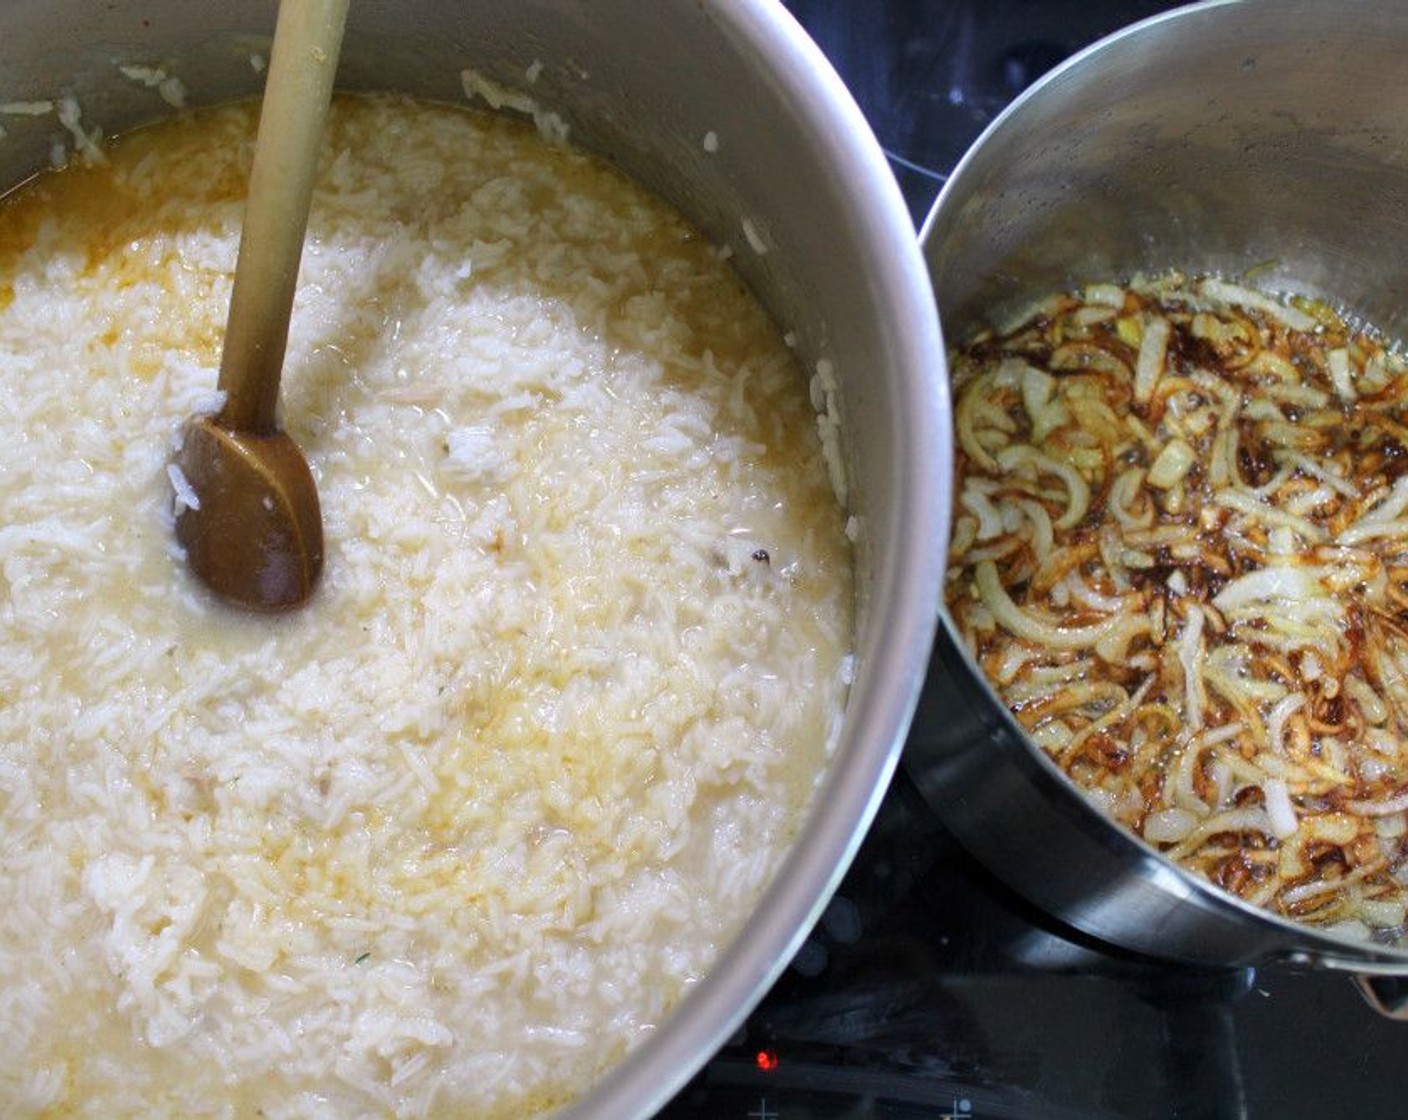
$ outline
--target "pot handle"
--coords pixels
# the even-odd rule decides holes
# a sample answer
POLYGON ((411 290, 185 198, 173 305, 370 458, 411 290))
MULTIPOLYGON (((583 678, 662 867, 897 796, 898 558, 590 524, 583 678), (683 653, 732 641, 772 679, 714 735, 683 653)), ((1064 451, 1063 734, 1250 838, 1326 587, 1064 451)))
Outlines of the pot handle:
POLYGON ((1327 955, 1299 952, 1288 955, 1286 963, 1296 967, 1313 967, 1351 973, 1353 982, 1366 1003, 1381 1016, 1395 1021, 1408 1022, 1408 962, 1400 961, 1395 962, 1352 960, 1327 955))
POLYGON ((1398 976, 1358 974, 1353 979, 1361 995, 1373 1010, 1385 1017, 1397 1021, 1408 1022, 1408 977, 1398 976))

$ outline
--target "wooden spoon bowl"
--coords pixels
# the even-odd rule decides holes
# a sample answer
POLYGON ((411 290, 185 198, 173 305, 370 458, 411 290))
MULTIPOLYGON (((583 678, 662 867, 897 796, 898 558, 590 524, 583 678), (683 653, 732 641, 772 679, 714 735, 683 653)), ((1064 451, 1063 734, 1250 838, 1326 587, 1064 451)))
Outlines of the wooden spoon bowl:
POLYGON ((321 510, 314 478, 301 449, 276 423, 279 385, 315 175, 347 13, 348 0, 283 0, 280 6, 261 114, 218 385, 227 398, 216 416, 192 418, 172 472, 178 495, 176 533, 192 572, 222 599, 250 609, 274 611, 295 607, 310 598, 324 562, 321 510))

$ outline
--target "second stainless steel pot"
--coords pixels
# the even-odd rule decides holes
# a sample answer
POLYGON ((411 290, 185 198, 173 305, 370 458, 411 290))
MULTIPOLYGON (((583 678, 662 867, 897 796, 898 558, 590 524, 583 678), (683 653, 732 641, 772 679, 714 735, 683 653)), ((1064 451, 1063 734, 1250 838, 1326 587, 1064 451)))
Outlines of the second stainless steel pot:
MULTIPOLYGON (((1232 0, 1196 5, 1131 27, 1075 57, 1031 88, 983 135, 949 180, 921 234, 946 335, 954 343, 1046 295, 1088 282, 1177 269, 1239 276, 1254 268, 1262 286, 1329 298, 1402 338, 1408 325, 1408 85, 1392 80, 1408 47, 1408 8, 1362 0, 1232 0)), ((1251 964, 1280 960, 1389 973, 1408 971, 1408 953, 1390 947, 1351 941, 1259 911, 1179 868, 1102 817, 1024 736, 944 620, 926 694, 931 718, 921 718, 906 757, 910 769, 956 836, 1013 887, 1072 925, 1103 940, 1157 956, 1213 964, 1251 964)))

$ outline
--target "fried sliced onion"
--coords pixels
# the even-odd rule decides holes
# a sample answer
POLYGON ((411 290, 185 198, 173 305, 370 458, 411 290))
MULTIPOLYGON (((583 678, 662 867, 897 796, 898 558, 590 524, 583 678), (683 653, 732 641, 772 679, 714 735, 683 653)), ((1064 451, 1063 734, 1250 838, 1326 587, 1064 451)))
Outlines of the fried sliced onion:
POLYGON ((1318 305, 1298 306, 1224 279, 1170 275, 1043 299, 1033 317, 955 357, 962 521, 951 556, 948 603, 964 636, 1033 737, 1098 807, 1194 872, 1252 902, 1304 920, 1408 945, 1408 752, 1399 747, 1408 734, 1408 362, 1318 305))

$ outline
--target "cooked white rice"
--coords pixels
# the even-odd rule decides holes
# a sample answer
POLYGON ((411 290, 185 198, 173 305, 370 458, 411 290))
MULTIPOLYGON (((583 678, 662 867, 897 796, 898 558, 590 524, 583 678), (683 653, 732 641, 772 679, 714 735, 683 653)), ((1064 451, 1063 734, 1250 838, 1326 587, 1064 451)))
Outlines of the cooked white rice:
POLYGON ((173 544, 167 463, 182 419, 212 403, 254 121, 248 106, 202 113, 123 140, 100 167, 72 168, 31 186, 0 211, 0 1066, 0 1112, 7 1116, 520 1116, 576 1094, 656 1026, 734 932, 786 849, 836 734, 851 626, 849 549, 802 374, 779 336, 708 245, 671 213, 603 165, 496 117, 380 99, 335 104, 295 312, 285 383, 286 425, 312 461, 324 505, 328 563, 312 606, 285 618, 245 617, 215 604, 194 584, 173 544))

